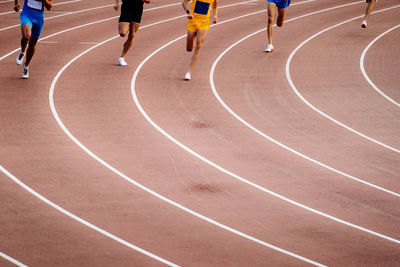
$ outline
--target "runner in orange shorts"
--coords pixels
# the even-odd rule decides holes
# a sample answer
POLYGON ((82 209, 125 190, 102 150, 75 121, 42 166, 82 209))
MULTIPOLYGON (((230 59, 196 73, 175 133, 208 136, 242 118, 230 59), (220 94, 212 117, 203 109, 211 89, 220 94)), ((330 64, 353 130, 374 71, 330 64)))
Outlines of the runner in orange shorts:
POLYGON ((184 80, 191 80, 191 74, 196 63, 199 57, 200 51, 206 37, 209 28, 210 22, 210 11, 212 8, 213 18, 213 24, 218 22, 217 12, 218 14, 218 7, 217 0, 193 0, 192 5, 190 10, 187 3, 191 0, 183 0, 182 5, 184 9, 188 16, 187 33, 186 48, 188 52, 193 51, 194 46, 194 42, 196 39, 196 45, 195 50, 190 63, 189 70, 186 74, 184 80))

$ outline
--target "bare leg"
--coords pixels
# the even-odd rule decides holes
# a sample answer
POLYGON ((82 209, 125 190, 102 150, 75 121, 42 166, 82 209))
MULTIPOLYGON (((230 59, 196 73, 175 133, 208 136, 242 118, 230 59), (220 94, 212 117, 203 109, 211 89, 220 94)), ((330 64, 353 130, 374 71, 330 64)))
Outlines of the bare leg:
POLYGON ((365 16, 364 20, 367 21, 368 21, 368 20, 373 9, 374 4, 374 0, 369 0, 368 3, 366 10, 365 16))
POLYGON ((125 56, 131 47, 132 47, 134 38, 137 31, 138 31, 140 24, 135 22, 130 23, 126 22, 120 22, 119 25, 119 33, 121 37, 125 37, 128 33, 128 37, 126 41, 123 46, 123 51, 122 49, 121 57, 125 57, 125 56))
POLYGON ((268 41, 269 44, 272 44, 273 38, 273 27, 276 10, 276 6, 274 3, 268 2, 268 25, 267 29, 268 41))
POLYGON ((21 52, 25 54, 26 48, 31 37, 31 29, 29 25, 25 24, 21 27, 21 32, 22 36, 21 41, 21 52))
POLYGON ((25 66, 28 67, 33 56, 35 52, 36 48, 36 46, 38 39, 31 37, 29 41, 29 43, 26 56, 25 62, 25 66))
POLYGON ((193 32, 187 31, 186 48, 186 49, 188 52, 192 52, 194 47, 194 40, 196 39, 197 33, 198 32, 193 32))
POLYGON ((193 70, 196 63, 197 63, 200 53, 200 51, 205 40, 208 30, 201 30, 197 31, 196 45, 195 50, 192 56, 191 63, 189 69, 189 73, 192 73, 193 70))
POLYGON ((278 8, 278 12, 277 25, 278 27, 282 27, 285 19, 286 13, 287 8, 282 8, 284 9, 278 8))

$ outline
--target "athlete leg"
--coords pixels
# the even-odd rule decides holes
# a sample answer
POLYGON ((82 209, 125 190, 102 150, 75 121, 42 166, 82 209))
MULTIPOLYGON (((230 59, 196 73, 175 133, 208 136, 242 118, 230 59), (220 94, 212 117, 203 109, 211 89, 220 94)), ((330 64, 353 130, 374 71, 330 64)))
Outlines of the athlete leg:
POLYGON ((278 27, 282 27, 283 24, 285 19, 286 13, 287 8, 282 8, 284 9, 278 8, 278 12, 277 25, 278 27))
POLYGON ((198 30, 197 32, 196 45, 195 50, 192 56, 191 63, 189 69, 189 73, 192 73, 193 70, 195 65, 196 64, 200 54, 200 51, 207 35, 208 31, 209 30, 198 30))
POLYGON ((186 50, 189 52, 193 51, 194 46, 194 42, 196 38, 197 34, 197 32, 192 32, 188 30, 187 33, 186 46, 186 50))
POLYGON ((276 7, 275 3, 269 2, 268 3, 268 23, 267 32, 269 43, 270 44, 272 44, 273 38, 273 28, 275 15, 276 11, 276 7))
POLYGON ((368 21, 368 20, 373 9, 374 4, 374 0, 368 0, 368 3, 365 14, 365 19, 363 20, 367 21, 368 21))
POLYGON ((31 28, 28 24, 24 24, 23 26, 22 24, 21 31, 22 36, 21 41, 21 52, 25 53, 28 43, 31 38, 31 28))
MULTIPOLYGON (((121 56, 121 57, 125 57, 125 56, 131 47, 132 47, 134 38, 137 31, 138 31, 140 24, 135 22, 131 22, 128 26, 129 26, 128 31, 129 29, 128 37, 126 41, 123 46, 123 50, 121 56)), ((120 34, 122 37, 121 33, 120 31, 120 34)), ((126 33, 125 34, 126 36, 126 33)))
POLYGON ((38 39, 32 37, 29 39, 29 43, 26 56, 25 62, 25 66, 28 67, 33 56, 35 52, 36 48, 36 46, 38 39))

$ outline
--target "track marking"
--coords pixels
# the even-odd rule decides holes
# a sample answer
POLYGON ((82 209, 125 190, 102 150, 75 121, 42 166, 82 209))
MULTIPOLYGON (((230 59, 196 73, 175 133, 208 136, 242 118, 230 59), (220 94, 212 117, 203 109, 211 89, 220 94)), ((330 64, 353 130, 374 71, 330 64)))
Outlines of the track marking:
MULTIPOLYGON (((81 0, 73 0, 69 1, 56 3, 53 4, 53 6, 62 5, 71 3, 83 1, 81 0)), ((18 12, 12 11, 7 11, 9 12, 0 13, 0 16, 3 15, 16 13, 18 12)))
MULTIPOLYGON (((49 93, 49 97, 50 107, 54 117, 60 127, 71 140, 90 156, 102 165, 128 182, 157 198, 174 206, 198 218, 237 235, 254 242, 287 255, 316 266, 326 266, 322 264, 309 259, 284 249, 278 247, 246 234, 209 218, 186 207, 163 196, 139 183, 115 168, 95 154, 81 143, 75 136, 73 136, 63 123, 58 114, 54 102, 54 96, 55 86, 59 78, 66 69, 75 61, 90 51, 120 36, 114 36, 88 49, 77 56, 67 63, 56 75, 52 82, 49 93)), ((167 20, 158 22, 141 27, 141 29, 162 23, 172 19, 167 20)), ((245 15, 237 18, 228 20, 224 22, 218 24, 222 24, 226 22, 245 17, 250 15, 245 15)), ((265 12, 265 10, 255 13, 265 12)))
MULTIPOLYGON (((233 44, 229 47, 222 53, 217 58, 212 66, 209 77, 212 90, 215 96, 222 106, 231 114, 238 120, 249 128, 268 140, 289 151, 309 161, 338 174, 376 189, 395 196, 400 198, 400 194, 376 185, 341 171, 321 162, 310 157, 280 142, 264 133, 249 123, 241 117, 234 112, 222 99, 219 95, 216 88, 214 81, 214 73, 217 65, 224 55, 229 52, 232 48, 236 46, 240 43, 267 29, 263 28, 241 39, 233 44)), ((322 11, 318 11, 298 17, 287 20, 286 23, 296 20, 302 17, 312 15, 322 11)), ((338 7, 341 7, 350 5, 358 3, 352 3, 344 5, 338 7)))
MULTIPOLYGON (((0 251, 0 257, 2 257, 12 263, 20 267, 28 267, 28 266, 16 260, 0 251)), ((1 164, 0 166, 1 168, 1 164)))
POLYGON ((117 242, 132 249, 145 255, 158 261, 170 266, 179 266, 158 256, 154 254, 136 246, 106 231, 75 215, 51 201, 44 197, 28 186, 21 181, 2 166, 0 164, 0 171, 2 172, 25 190, 48 205, 76 221, 107 237, 112 239, 117 242))
POLYGON ((391 98, 378 88, 371 80, 367 74, 365 69, 364 66, 364 62, 365 56, 370 47, 379 39, 388 33, 400 27, 400 23, 399 25, 395 26, 381 34, 377 37, 369 44, 367 46, 362 53, 360 60, 360 68, 362 73, 364 77, 367 81, 373 88, 376 91, 384 97, 389 101, 396 105, 396 106, 400 107, 400 103, 397 102, 391 98))
POLYGON ((54 41, 41 41, 41 43, 48 44, 63 44, 80 45, 94 45, 99 43, 96 42, 70 42, 54 41))
MULTIPOLYGON (((147 121, 156 129, 170 140, 189 153, 224 173, 229 175, 238 180, 289 203, 301 208, 329 219, 351 227, 397 244, 400 244, 400 240, 381 234, 360 226, 348 222, 335 217, 312 208, 290 199, 245 179, 227 170, 195 152, 175 139, 159 126, 149 117, 140 104, 136 94, 135 85, 138 74, 145 63, 156 54, 168 46, 187 36, 186 35, 182 35, 159 48, 152 53, 145 59, 140 64, 133 75, 131 85, 131 92, 135 103, 139 110, 147 121)), ((246 17, 245 15, 210 26, 217 26, 230 21, 241 18, 246 17)), ((97 158, 102 161, 94 153, 92 157, 97 158)), ((343 5, 341 7, 353 4, 352 2, 351 4, 343 5)), ((331 8, 324 11, 328 11, 335 8, 331 8)), ((317 13, 325 12, 322 10, 317 13)), ((313 12, 309 14, 317 14, 313 12)), ((361 1, 356 3, 362 3, 361 1)), ((303 15, 302 17, 307 15, 303 15)))
MULTIPOLYGON (((379 141, 361 133, 350 127, 340 122, 318 109, 305 99, 297 89, 294 84, 291 78, 290 73, 290 64, 293 58, 297 51, 307 43, 307 42, 331 29, 335 28, 344 24, 363 17, 363 16, 358 16, 348 20, 344 21, 333 26, 327 28, 313 35, 304 41, 298 46, 292 52, 287 61, 286 68, 286 76, 289 83, 295 93, 305 104, 324 117, 330 120, 340 126, 364 138, 381 146, 391 150, 400 154, 400 150, 385 144, 379 141)), ((372 14, 383 12, 389 10, 400 7, 400 5, 396 5, 391 7, 372 12, 372 14)))

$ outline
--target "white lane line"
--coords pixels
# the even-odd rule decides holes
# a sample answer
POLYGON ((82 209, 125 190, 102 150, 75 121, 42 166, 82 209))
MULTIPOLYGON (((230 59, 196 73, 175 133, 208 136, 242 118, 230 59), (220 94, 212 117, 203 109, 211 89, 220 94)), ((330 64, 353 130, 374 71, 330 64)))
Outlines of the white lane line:
MULTIPOLYGON (((322 264, 309 259, 261 240, 253 237, 216 221, 192 210, 159 194, 137 182, 131 178, 115 168, 95 154, 81 143, 75 136, 73 136, 63 123, 58 114, 54 102, 54 96, 55 86, 59 78, 66 69, 75 61, 90 51, 120 36, 115 36, 102 42, 97 45, 90 48, 77 56, 69 62, 58 72, 53 81, 50 88, 49 97, 50 107, 54 117, 60 127, 71 140, 90 156, 105 167, 119 176, 128 182, 159 199, 172 205, 198 218, 214 225, 249 240, 279 252, 316 266, 326 266, 322 264)), ((141 27, 141 29, 165 22, 165 21, 162 21, 141 27)), ((265 10, 259 12, 251 13, 252 15, 256 13, 265 12, 265 10)), ((225 21, 226 22, 238 19, 236 18, 225 21)), ((238 18, 246 17, 251 15, 245 15, 238 18)), ((223 24, 224 22, 220 22, 219 24, 223 24)), ((172 20, 170 19, 166 21, 172 20)))
MULTIPOLYGON (((344 21, 333 26, 327 28, 313 35, 304 41, 298 46, 294 50, 289 57, 287 61, 286 68, 286 76, 289 83, 296 95, 307 105, 315 111, 324 117, 330 120, 340 126, 368 140, 379 145, 395 152, 400 153, 400 150, 393 147, 385 144, 362 133, 357 131, 354 129, 337 120, 318 109, 305 99, 305 98, 298 90, 295 86, 291 78, 290 73, 290 65, 293 58, 297 51, 301 48, 308 42, 314 38, 328 31, 344 24, 363 17, 364 16, 358 16, 351 19, 344 21)), ((376 11, 373 12, 373 14, 382 12, 390 10, 396 8, 400 7, 400 5, 396 5, 391 7, 376 11)))
POLYGON ((378 40, 385 35, 394 30, 400 27, 400 23, 399 25, 395 26, 381 34, 377 37, 369 44, 367 46, 362 53, 360 60, 360 68, 362 73, 364 77, 367 81, 374 89, 376 91, 389 101, 396 105, 396 106, 400 107, 400 103, 397 102, 387 95, 376 86, 371 80, 367 74, 364 66, 364 62, 365 56, 370 47, 378 40))
MULTIPOLYGON (((209 75, 211 88, 215 96, 222 106, 231 114, 238 120, 249 128, 268 140, 289 151, 309 161, 329 170, 346 177, 376 189, 395 196, 400 198, 400 194, 387 189, 376 185, 341 171, 299 152, 292 148, 284 144, 269 136, 252 125, 245 120, 234 112, 223 100, 218 93, 214 81, 214 73, 217 65, 224 55, 230 51, 233 48, 242 42, 264 31, 267 28, 263 28, 241 39, 229 47, 222 53, 218 57, 213 64, 209 75)), ((287 20, 286 23, 308 16, 322 12, 320 11, 311 13, 298 17, 287 20)), ((340 7, 344 7, 349 5, 358 4, 356 3, 352 3, 328 9, 330 10, 335 9, 340 7)))
POLYGON ((11 257, 0 251, 0 257, 1 257, 16 265, 20 267, 28 267, 28 266, 18 261, 11 257))
MULTIPOLYGON (((151 54, 143 61, 141 63, 136 70, 132 79, 131 86, 131 92, 135 103, 139 110, 147 121, 156 129, 170 140, 189 153, 222 172, 231 176, 236 179, 284 201, 311 212, 322 216, 329 219, 348 226, 395 243, 400 244, 400 240, 384 235, 360 226, 351 223, 335 217, 312 208, 290 199, 252 182, 243 178, 242 177, 227 170, 195 152, 186 146, 181 143, 156 124, 147 114, 141 105, 137 97, 136 92, 135 85, 138 74, 145 63, 152 57, 159 52, 165 48, 183 38, 187 35, 182 35, 176 39, 171 41, 163 46, 156 50, 151 54)), ((211 26, 217 26, 229 21, 225 21, 211 26)), ((242 18, 246 16, 242 16, 237 18, 242 18)), ((92 157, 95 157, 94 153, 92 157)), ((230 21, 235 19, 231 19, 230 21)), ((315 12, 312 13, 316 14, 315 12)))
POLYGON ((40 41, 41 43, 48 44, 63 44, 80 45, 94 45, 99 43, 97 42, 70 42, 54 41, 40 41))
MULTIPOLYGON (((62 5, 76 2, 83 1, 81 0, 72 0, 70 1, 62 2, 58 3, 54 3, 53 6, 62 5)), ((0 16, 3 15, 17 13, 14 11, 7 11, 9 12, 0 13, 0 16)))
POLYGON ((179 266, 158 256, 141 248, 118 237, 104 230, 77 216, 65 209, 59 206, 53 202, 49 200, 25 184, 12 174, 6 169, 0 165, 0 171, 2 172, 25 190, 48 205, 76 221, 107 237, 112 239, 117 242, 132 249, 149 257, 160 262, 170 266, 179 266))

